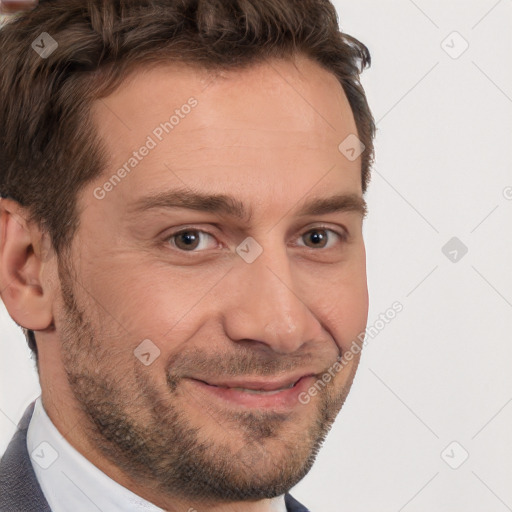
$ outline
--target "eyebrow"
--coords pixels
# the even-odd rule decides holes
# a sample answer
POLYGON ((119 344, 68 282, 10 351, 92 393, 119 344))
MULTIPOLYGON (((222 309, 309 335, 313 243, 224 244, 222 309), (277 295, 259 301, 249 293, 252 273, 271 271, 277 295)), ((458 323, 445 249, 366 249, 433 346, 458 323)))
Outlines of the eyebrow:
MULTIPOLYGON (((246 208, 242 201, 225 194, 205 194, 185 189, 177 189, 149 195, 138 199, 130 209, 130 213, 141 213, 149 210, 161 208, 182 208, 228 216, 244 221, 249 222, 252 216, 252 212, 246 208)), ((324 197, 314 197, 304 202, 294 214, 298 216, 311 216, 342 212, 352 212, 360 213, 364 218, 367 214, 367 205, 365 200, 357 194, 339 194, 334 196, 324 197)))

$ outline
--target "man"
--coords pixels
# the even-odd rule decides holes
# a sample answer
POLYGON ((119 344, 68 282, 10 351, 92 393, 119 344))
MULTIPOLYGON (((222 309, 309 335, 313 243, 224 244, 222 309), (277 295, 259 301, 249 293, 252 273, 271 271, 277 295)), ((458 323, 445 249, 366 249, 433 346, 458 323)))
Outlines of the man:
POLYGON ((0 203, 0 292, 11 318, 22 327, 35 356, 43 395, 30 405, 0 465, 1 510, 205 511, 307 511, 287 492, 306 475, 349 390, 360 356, 353 344, 367 324, 368 300, 362 227, 375 127, 358 75, 369 62, 367 47, 338 30, 335 10, 327 0, 122 1, 49 0, 0 30, 2 61, 0 203))

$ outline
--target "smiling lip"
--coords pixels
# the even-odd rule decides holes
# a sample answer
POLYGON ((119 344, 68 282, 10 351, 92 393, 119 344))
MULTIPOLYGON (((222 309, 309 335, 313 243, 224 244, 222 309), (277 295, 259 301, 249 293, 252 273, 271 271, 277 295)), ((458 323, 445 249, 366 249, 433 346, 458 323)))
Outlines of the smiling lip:
POLYGON ((302 374, 301 375, 291 376, 285 379, 278 380, 246 379, 223 381, 201 381, 208 385, 223 388, 239 388, 249 390, 272 391, 277 391, 293 387, 300 379, 306 376, 313 375, 311 374, 306 375, 302 374))
POLYGON ((310 386, 315 378, 314 374, 310 373, 278 380, 254 380, 246 379, 210 382, 192 378, 187 379, 197 391, 208 394, 209 398, 213 397, 231 405, 255 408, 259 408, 288 410, 300 404, 298 396, 310 386))

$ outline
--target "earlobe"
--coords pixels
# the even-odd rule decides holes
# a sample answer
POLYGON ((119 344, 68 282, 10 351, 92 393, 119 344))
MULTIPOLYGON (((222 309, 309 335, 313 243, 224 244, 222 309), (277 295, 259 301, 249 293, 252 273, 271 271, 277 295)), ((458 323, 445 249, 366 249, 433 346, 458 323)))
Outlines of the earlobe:
POLYGON ((41 273, 44 259, 41 253, 41 245, 42 233, 36 226, 28 224, 23 213, 22 207, 14 200, 2 198, 0 202, 0 295, 8 312, 15 322, 24 328, 36 331, 45 330, 53 324, 51 296, 50 291, 45 289, 41 280, 41 273))

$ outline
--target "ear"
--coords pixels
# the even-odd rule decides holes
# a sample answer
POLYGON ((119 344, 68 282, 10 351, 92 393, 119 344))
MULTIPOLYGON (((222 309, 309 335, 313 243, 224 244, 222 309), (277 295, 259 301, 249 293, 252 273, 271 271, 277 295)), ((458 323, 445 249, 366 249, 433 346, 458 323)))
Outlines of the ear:
POLYGON ((51 292, 42 285, 41 275, 48 253, 48 247, 47 238, 38 227, 27 222, 27 211, 12 199, 0 198, 0 295, 12 319, 20 326, 35 331, 47 330, 53 323, 51 292))

